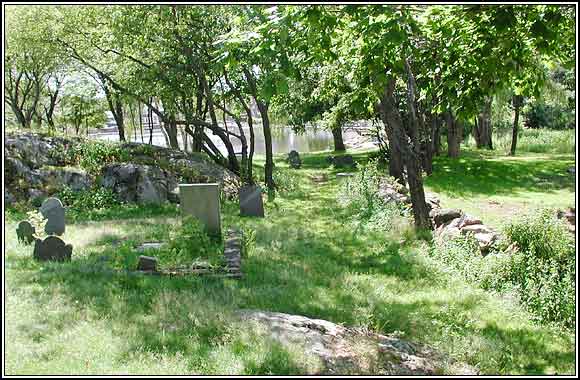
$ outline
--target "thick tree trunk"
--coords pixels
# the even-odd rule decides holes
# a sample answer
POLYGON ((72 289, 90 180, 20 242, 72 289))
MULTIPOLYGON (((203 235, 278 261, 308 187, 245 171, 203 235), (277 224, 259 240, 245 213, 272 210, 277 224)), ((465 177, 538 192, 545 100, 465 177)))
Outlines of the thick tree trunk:
POLYGON ((491 108, 492 104, 492 97, 485 98, 486 99, 481 113, 477 116, 474 130, 473 131, 473 135, 476 142, 476 147, 480 149, 483 148, 493 149, 492 140, 491 108))
POLYGON ((400 144, 401 146, 401 140, 400 135, 402 128, 402 122, 398 113, 398 110, 395 114, 394 112, 397 108, 392 95, 389 95, 390 87, 392 84, 394 92, 394 82, 391 81, 385 90, 383 95, 380 100, 378 105, 380 118, 383 122, 388 141, 389 151, 389 175, 395 178, 400 184, 405 185, 406 183, 403 173, 403 159, 400 144))
POLYGON ((169 146, 174 149, 179 149, 178 134, 178 130, 176 121, 174 116, 172 115, 168 121, 168 122, 163 123, 163 127, 165 132, 166 132, 166 136, 169 143, 169 146))
POLYGON ((343 127, 339 126, 331 130, 333 136, 334 146, 334 150, 337 151, 346 151, 346 150, 343 139, 342 128, 343 127))
POLYGON ((447 126, 447 131, 448 153, 448 157, 455 158, 459 157, 460 147, 460 133, 459 129, 460 125, 449 111, 445 113, 445 118, 447 126))
POLYGON ((519 114, 523 99, 522 95, 515 95, 513 98, 513 104, 515 113, 514 118, 512 133, 512 138, 510 150, 510 156, 514 156, 516 152, 517 141, 518 135, 519 114))

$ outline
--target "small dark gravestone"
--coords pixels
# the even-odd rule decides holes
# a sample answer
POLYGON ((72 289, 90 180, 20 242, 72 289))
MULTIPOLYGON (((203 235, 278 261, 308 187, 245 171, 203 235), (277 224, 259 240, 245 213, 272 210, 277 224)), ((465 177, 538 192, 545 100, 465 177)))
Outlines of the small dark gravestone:
POLYGON ((240 188, 239 194, 240 210, 240 215, 247 216, 264 217, 264 213, 263 200, 261 196, 262 192, 260 187, 256 185, 248 185, 240 188))
POLYGON ((299 154, 296 150, 292 150, 288 155, 286 161, 290 166, 291 168, 298 169, 301 167, 301 160, 299 154))
POLYGON ((62 204, 60 200, 56 198, 47 198, 42 204, 40 211, 47 220, 45 227, 45 232, 50 235, 55 234, 61 236, 65 231, 65 209, 62 204))
POLYGON ((40 239, 36 239, 33 255, 34 259, 41 261, 70 261, 72 254, 72 248, 73 248, 71 244, 65 244, 63 240, 58 237, 54 236, 49 236, 43 241, 40 239))
POLYGON ((145 256, 141 255, 140 257, 139 255, 139 260, 137 270, 144 271, 151 271, 156 272, 157 270, 157 260, 155 257, 145 256))
POLYGON ((327 157, 327 162, 332 165, 336 168, 355 168, 357 165, 356 161, 354 160, 353 156, 349 155, 343 155, 339 156, 331 156, 327 157))
POLYGON ((32 243, 35 239, 34 235, 35 233, 35 229, 31 224, 30 222, 26 221, 21 221, 18 225, 17 230, 16 230, 19 242, 21 242, 28 245, 32 243))

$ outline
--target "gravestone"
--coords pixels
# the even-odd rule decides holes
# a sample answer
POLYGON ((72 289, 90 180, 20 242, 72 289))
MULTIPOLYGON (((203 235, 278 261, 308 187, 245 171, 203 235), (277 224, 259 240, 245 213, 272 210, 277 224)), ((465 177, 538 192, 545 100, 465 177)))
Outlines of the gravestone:
POLYGON ((293 150, 289 152, 289 153, 286 160, 290 166, 291 168, 298 169, 301 167, 301 161, 299 153, 295 150, 293 150))
POLYGON ((256 185, 248 185, 240 188, 239 195, 240 211, 240 215, 247 216, 264 217, 264 209, 263 205, 262 192, 260 187, 256 185))
POLYGON ((72 248, 73 248, 71 244, 65 244, 63 240, 56 236, 49 236, 43 241, 40 239, 36 239, 33 255, 33 258, 39 261, 70 261, 72 254, 72 248))
POLYGON ((342 155, 340 156, 328 156, 327 158, 327 162, 332 165, 336 168, 356 168, 357 164, 352 155, 342 155))
POLYGON ((35 230, 34 226, 32 226, 30 222, 26 221, 21 221, 18 225, 17 230, 16 230, 19 242, 21 242, 27 245, 32 243, 35 239, 34 234, 35 234, 35 230))
POLYGON ((40 211, 47 220, 45 227, 45 232, 49 235, 55 234, 61 236, 65 231, 65 209, 62 204, 60 200, 56 198, 47 198, 42 204, 40 211))
POLYGON ((210 234, 221 236, 220 203, 219 188, 219 183, 205 183, 201 184, 179 184, 180 202, 180 208, 183 216, 190 215, 196 217, 205 227, 210 234))
POLYGON ((152 271, 156 272, 157 270, 157 260, 155 257, 145 256, 141 255, 140 257, 139 255, 139 260, 137 270, 146 271, 152 271))
POLYGON ((158 250, 162 248, 167 244, 163 242, 147 242, 149 243, 144 243, 137 247, 137 251, 140 252, 144 252, 144 251, 153 249, 154 250, 158 250))

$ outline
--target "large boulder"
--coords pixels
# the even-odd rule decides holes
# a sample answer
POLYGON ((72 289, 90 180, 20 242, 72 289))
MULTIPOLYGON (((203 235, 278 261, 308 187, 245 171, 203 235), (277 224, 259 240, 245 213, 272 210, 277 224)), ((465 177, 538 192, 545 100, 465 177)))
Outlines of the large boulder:
POLYGON ((57 187, 65 186, 74 191, 87 190, 93 185, 93 179, 87 172, 79 168, 69 167, 48 167, 39 169, 39 173, 43 183, 57 187))
POLYGON ((112 190, 122 200, 126 202, 161 204, 168 199, 168 193, 177 185, 176 180, 169 172, 158 167, 146 165, 141 165, 129 163, 120 163, 116 164, 106 165, 101 172, 101 185, 112 190))
POLYGON ((397 375, 420 376, 441 374, 444 367, 450 374, 477 375, 477 370, 463 363, 458 362, 427 346, 405 340, 395 335, 383 335, 360 329, 339 325, 326 320, 309 318, 305 316, 266 311, 248 310, 241 310, 236 313, 243 321, 255 325, 257 333, 268 336, 283 347, 291 350, 293 348, 303 351, 308 359, 302 365, 306 375, 379 375, 389 376, 397 375))
POLYGON ((440 226, 444 224, 462 216, 462 211, 455 209, 432 209, 430 212, 430 216, 433 220, 436 227, 440 226))

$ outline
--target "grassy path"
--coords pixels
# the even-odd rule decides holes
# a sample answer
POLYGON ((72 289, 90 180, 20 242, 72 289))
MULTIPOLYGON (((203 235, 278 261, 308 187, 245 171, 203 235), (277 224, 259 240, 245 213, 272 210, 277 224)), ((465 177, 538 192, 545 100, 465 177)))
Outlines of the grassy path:
POLYGON ((238 281, 229 279, 161 278, 114 276, 98 273, 99 256, 122 245, 161 238, 178 223, 177 215, 151 218, 82 223, 67 226, 66 241, 74 245, 73 262, 65 264, 37 264, 31 260, 32 248, 18 245, 14 231, 16 222, 9 219, 5 225, 6 325, 6 374, 300 374, 309 361, 297 350, 286 350, 273 344, 250 327, 242 325, 230 316, 233 309, 248 308, 299 314, 388 333, 397 331, 407 339, 427 343, 459 360, 475 366, 484 374, 560 374, 574 372, 574 335, 553 328, 532 324, 529 316, 512 300, 487 293, 468 285, 426 256, 424 246, 418 242, 403 242, 402 228, 387 235, 356 228, 336 202, 337 183, 334 174, 322 164, 322 155, 304 156, 304 168, 299 170, 300 190, 278 197, 274 203, 266 203, 266 219, 239 218, 236 204, 225 203, 222 211, 224 227, 239 225, 255 230, 256 247, 243 262, 244 279, 238 281), (328 173, 329 182, 313 183, 309 175, 328 173))

